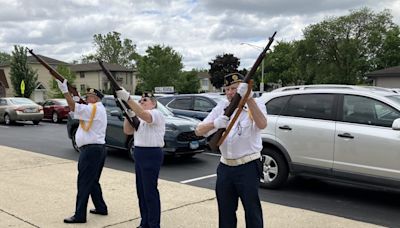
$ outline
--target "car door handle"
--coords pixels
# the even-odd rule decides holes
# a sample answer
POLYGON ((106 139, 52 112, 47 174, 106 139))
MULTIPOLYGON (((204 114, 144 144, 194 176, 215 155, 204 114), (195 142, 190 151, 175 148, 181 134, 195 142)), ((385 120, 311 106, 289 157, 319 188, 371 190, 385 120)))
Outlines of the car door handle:
POLYGON ((286 130, 292 130, 292 128, 287 125, 283 125, 285 126, 279 126, 279 129, 286 130))
POLYGON ((352 135, 348 133, 343 133, 345 134, 338 134, 338 136, 344 138, 348 138, 352 139, 355 137, 353 136, 352 135))

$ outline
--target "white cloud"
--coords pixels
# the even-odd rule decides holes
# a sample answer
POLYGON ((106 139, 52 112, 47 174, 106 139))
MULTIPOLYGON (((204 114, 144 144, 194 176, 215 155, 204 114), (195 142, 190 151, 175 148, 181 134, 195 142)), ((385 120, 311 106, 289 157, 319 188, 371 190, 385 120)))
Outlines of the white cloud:
POLYGON ((254 0, 138 0, 34 0, 0 0, 0 51, 11 52, 14 44, 27 46, 35 49, 37 53, 68 62, 78 59, 83 55, 93 52, 93 34, 104 34, 114 31, 121 33, 122 38, 131 39, 137 46, 139 53, 144 54, 149 45, 162 44, 170 46, 182 55, 185 69, 198 68, 209 68, 208 63, 218 55, 225 53, 232 53, 241 59, 241 67, 250 67, 259 53, 257 49, 240 43, 250 43, 260 46, 265 46, 268 38, 274 31, 278 31, 276 40, 290 41, 301 38, 303 29, 308 25, 317 23, 329 16, 339 16, 348 14, 350 9, 358 9, 362 7, 368 7, 377 12, 390 8, 396 24, 400 24, 400 0, 323 0, 319 1, 309 0, 290 1, 286 0, 270 0, 266 1, 254 0))

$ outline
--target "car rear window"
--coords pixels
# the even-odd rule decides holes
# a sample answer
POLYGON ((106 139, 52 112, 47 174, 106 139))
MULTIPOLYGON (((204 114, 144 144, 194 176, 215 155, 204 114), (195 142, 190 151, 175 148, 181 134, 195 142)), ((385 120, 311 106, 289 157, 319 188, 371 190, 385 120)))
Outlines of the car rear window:
POLYGON ((36 103, 29 99, 25 98, 13 98, 9 100, 12 101, 10 102, 17 105, 28 104, 36 104, 36 103))

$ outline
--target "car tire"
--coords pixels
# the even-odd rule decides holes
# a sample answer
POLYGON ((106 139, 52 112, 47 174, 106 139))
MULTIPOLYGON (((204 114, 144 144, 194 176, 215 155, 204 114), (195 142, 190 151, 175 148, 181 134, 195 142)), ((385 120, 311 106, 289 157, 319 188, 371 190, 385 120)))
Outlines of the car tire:
POLYGON ((32 121, 34 125, 38 125, 40 121, 39 120, 36 120, 32 121))
POLYGON ((134 156, 134 139, 132 136, 127 145, 127 151, 128 157, 129 157, 131 161, 135 161, 134 156))
POLYGON ((72 129, 71 139, 73 147, 75 150, 75 151, 79 153, 79 151, 80 153, 79 148, 76 143, 76 134, 77 128, 73 130, 72 129))
POLYGON ((55 110, 52 114, 52 122, 55 123, 59 123, 60 121, 60 119, 58 114, 55 110))
POLYGON ((262 151, 262 174, 260 180, 260 186, 266 188, 271 189, 275 189, 281 187, 286 181, 288 177, 289 173, 288 166, 282 154, 275 150, 271 148, 264 148, 262 151))
POLYGON ((12 122, 9 115, 7 114, 5 114, 4 117, 4 121, 5 125, 10 125, 12 122))

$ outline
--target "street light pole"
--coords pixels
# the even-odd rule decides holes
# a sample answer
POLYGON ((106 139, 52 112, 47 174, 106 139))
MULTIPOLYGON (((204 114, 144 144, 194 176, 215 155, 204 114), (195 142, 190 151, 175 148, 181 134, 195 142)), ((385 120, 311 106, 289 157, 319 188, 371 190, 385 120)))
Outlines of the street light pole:
MULTIPOLYGON (((262 64, 261 76, 260 87, 260 91, 263 92, 264 92, 264 59, 263 57, 262 64)), ((255 48, 259 50, 263 50, 263 48, 253 44, 247 43, 242 42, 242 43, 239 44, 243 45, 247 45, 251 47, 255 48)))

